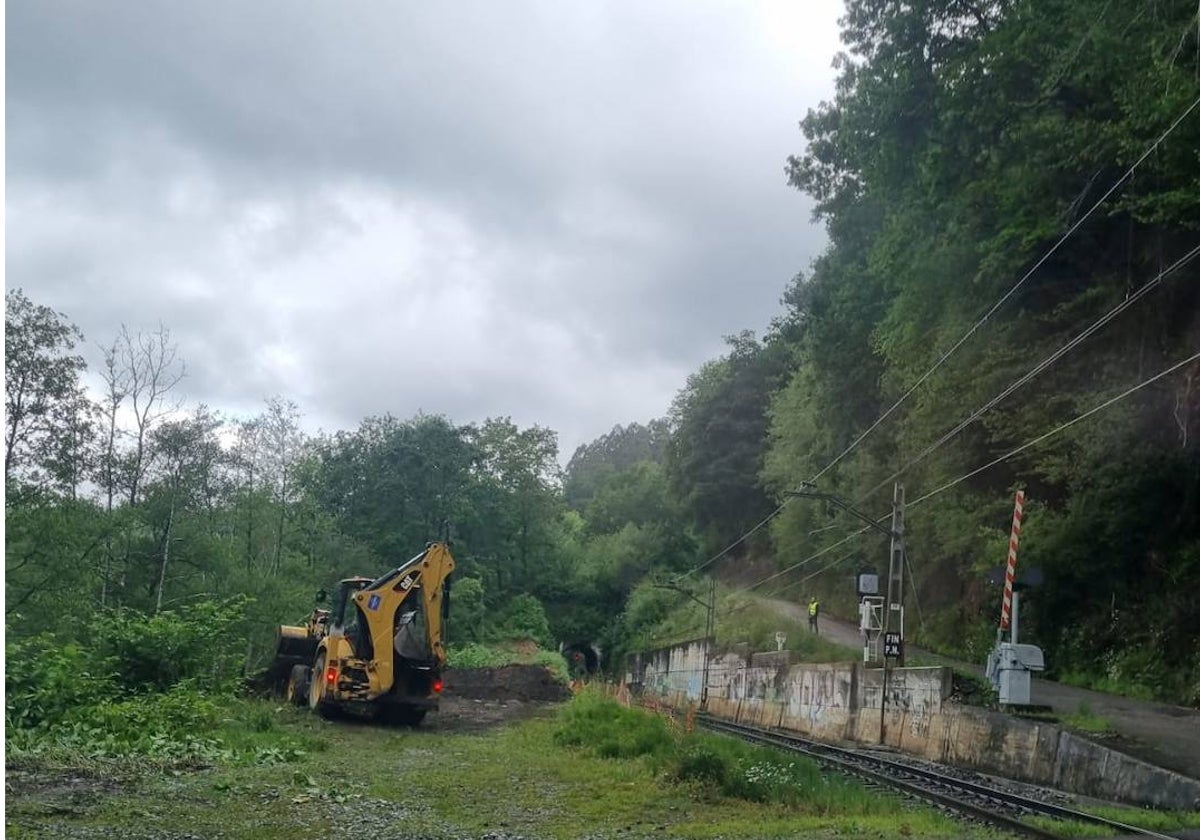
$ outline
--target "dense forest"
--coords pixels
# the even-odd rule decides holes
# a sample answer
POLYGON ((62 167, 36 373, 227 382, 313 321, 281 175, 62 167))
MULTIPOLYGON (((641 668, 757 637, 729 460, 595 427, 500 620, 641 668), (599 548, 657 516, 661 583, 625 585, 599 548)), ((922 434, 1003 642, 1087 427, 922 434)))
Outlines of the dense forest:
POLYGON ((1021 562, 1042 569, 1045 581, 1026 598, 1025 637, 1045 647, 1052 672, 1063 679, 1200 704, 1200 342, 1200 26, 1194 2, 1124 4, 1098 0, 880 2, 848 0, 835 97, 804 116, 785 179, 812 198, 830 241, 823 255, 786 285, 778 316, 762 336, 743 331, 684 382, 666 418, 620 426, 574 452, 563 469, 554 431, 500 417, 461 425, 443 416, 365 417, 357 429, 311 437, 302 432, 302 407, 275 395, 250 419, 186 403, 185 365, 167 328, 86 337, 106 348, 90 374, 103 389, 85 389, 84 338, 70 320, 15 287, 6 294, 6 622, 11 638, 79 639, 95 622, 200 609, 224 609, 251 663, 265 656, 273 626, 310 610, 314 592, 340 576, 394 566, 450 527, 459 564, 453 595, 452 644, 522 634, 543 642, 593 640, 614 657, 648 642, 685 595, 654 583, 700 586, 696 566, 741 588, 781 571, 753 591, 793 598, 818 593, 833 611, 853 615, 850 572, 884 564, 885 545, 846 514, 786 493, 808 480, 877 516, 889 513, 894 481, 905 483, 915 640, 980 661, 994 636, 999 599, 986 574, 1002 563, 1014 488, 1028 492, 1021 562))

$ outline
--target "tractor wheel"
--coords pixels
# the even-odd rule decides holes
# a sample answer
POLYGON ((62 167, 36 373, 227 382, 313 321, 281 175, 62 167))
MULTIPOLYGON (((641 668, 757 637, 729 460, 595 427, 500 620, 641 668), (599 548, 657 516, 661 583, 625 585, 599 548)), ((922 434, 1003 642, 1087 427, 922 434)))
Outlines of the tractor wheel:
POLYGON ((325 668, 326 656, 322 652, 318 657, 311 672, 309 681, 308 702, 309 708, 327 719, 334 717, 336 712, 334 704, 325 698, 325 668))
POLYGON ((298 664, 293 666, 286 686, 285 695, 286 700, 290 705, 301 706, 306 706, 309 690, 310 669, 306 666, 298 664))

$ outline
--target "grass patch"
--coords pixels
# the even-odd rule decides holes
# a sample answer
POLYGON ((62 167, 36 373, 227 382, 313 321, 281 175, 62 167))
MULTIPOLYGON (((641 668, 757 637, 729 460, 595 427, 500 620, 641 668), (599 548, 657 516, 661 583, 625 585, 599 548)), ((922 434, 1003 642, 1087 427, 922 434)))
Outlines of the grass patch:
POLYGON ((569 674, 566 660, 556 651, 545 650, 520 643, 487 645, 476 643, 470 643, 463 645, 450 647, 447 651, 447 662, 449 667, 462 669, 492 667, 501 667, 514 664, 527 665, 540 665, 547 668, 557 680, 563 683, 569 682, 569 674))
POLYGON ((294 762, 327 747, 322 739, 297 733, 292 725, 301 711, 267 701, 227 697, 220 698, 186 695, 181 699, 166 695, 147 695, 145 700, 102 704, 68 722, 34 728, 8 730, 6 740, 6 762, 9 767, 36 770, 76 767, 106 772, 128 767, 162 771, 236 764, 263 765, 294 762))
MULTIPOLYGON (((1140 828, 1162 832, 1170 832, 1200 828, 1200 812, 1177 812, 1110 806, 1080 807, 1080 811, 1140 828)), ((1026 822, 1064 837, 1112 837, 1112 830, 1098 825, 1074 821, 1063 822, 1047 817, 1029 817, 1026 822)))
POLYGON ((803 661, 821 663, 855 661, 861 658, 861 650, 845 647, 809 631, 805 623, 783 617, 763 608, 761 602, 744 596, 732 595, 725 598, 725 607, 720 611, 724 615, 717 621, 715 636, 718 645, 724 647, 743 645, 756 652, 777 650, 777 633, 784 633, 784 649, 798 654, 803 661))
POLYGON ((575 697, 563 709, 560 716, 560 725, 555 734, 555 741, 561 745, 586 748, 601 758, 649 758, 656 762, 663 762, 677 750, 677 741, 663 717, 624 707, 592 690, 586 690, 575 697))
MULTIPOLYGON (((773 651, 777 649, 776 634, 781 632, 785 635, 784 649, 797 653, 803 661, 821 663, 855 661, 861 657, 861 650, 841 646, 809 631, 804 623, 782 617, 762 608, 760 603, 750 598, 733 594, 725 594, 718 597, 717 620, 714 634, 718 647, 746 646, 753 652, 773 651)), ((645 640, 638 643, 644 647, 664 647, 703 636, 706 614, 702 606, 686 600, 646 633, 645 640)))
POLYGON ((1077 687, 1090 689, 1095 691, 1149 701, 1163 699, 1152 687, 1122 679, 1115 679, 1106 675, 1100 675, 1076 671, 1064 671, 1056 675, 1057 682, 1077 687))
POLYGON ((221 836, 227 840, 281 840, 338 835, 455 838, 495 833, 542 838, 622 837, 687 838, 748 837, 762 838, 907 837, 997 837, 994 833, 952 822, 930 809, 876 794, 881 803, 867 813, 835 815, 725 796, 698 780, 679 781, 648 758, 601 758, 589 749, 560 747, 555 740, 562 720, 537 719, 480 734, 452 734, 430 729, 392 729, 348 721, 329 722, 287 709, 276 714, 266 734, 256 729, 253 717, 241 719, 247 739, 277 733, 302 741, 319 741, 328 747, 318 755, 310 753, 289 764, 230 764, 199 772, 146 772, 117 784, 89 788, 77 772, 46 779, 37 787, 21 781, 9 796, 6 822, 10 836, 221 836))
MULTIPOLYGON (((654 775, 657 782, 693 792, 701 801, 720 802, 739 809, 738 802, 770 807, 769 817, 778 821, 781 832, 798 830, 796 824, 784 829, 788 817, 812 828, 825 818, 840 826, 870 824, 875 831, 890 818, 893 828, 907 826, 900 834, 945 830, 948 823, 935 828, 941 817, 933 812, 915 814, 910 804, 825 771, 814 761, 801 756, 706 732, 682 733, 662 717, 641 710, 625 708, 595 692, 586 691, 577 696, 562 710, 554 739, 561 745, 581 748, 594 757, 632 760, 654 775), (914 828, 913 819, 920 823, 920 829, 914 828)), ((760 825, 753 828, 726 828, 731 834, 748 833, 762 837, 760 825)), ((684 836, 705 836, 703 830, 697 827, 684 836)))
POLYGON ((1063 725, 1075 730, 1089 734, 1100 735, 1110 734, 1115 731, 1110 721, 1103 717, 1094 714, 1089 704, 1081 701, 1076 714, 1062 716, 1060 721, 1063 725))

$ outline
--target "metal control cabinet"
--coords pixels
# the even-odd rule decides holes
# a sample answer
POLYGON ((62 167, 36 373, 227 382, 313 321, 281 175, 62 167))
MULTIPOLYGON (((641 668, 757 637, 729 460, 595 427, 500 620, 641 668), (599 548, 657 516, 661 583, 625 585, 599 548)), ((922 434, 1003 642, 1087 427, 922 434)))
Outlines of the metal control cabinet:
POLYGON ((1023 644, 999 643, 989 658, 988 669, 989 676, 998 690, 1000 703, 1010 705, 1030 705, 1031 673, 1045 670, 1044 656, 1042 651, 1038 646, 1023 644))

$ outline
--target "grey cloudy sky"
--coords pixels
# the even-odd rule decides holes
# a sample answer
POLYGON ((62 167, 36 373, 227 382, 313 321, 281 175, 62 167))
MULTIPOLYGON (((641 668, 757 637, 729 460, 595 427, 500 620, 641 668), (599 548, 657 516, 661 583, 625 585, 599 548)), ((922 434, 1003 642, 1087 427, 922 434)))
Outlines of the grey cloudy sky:
POLYGON ((71 316, 94 347, 120 328, 170 328, 188 365, 186 396, 235 416, 254 413, 269 394, 297 400, 311 429, 352 428, 367 414, 445 413, 458 423, 503 415, 559 430, 563 456, 615 424, 661 416, 692 369, 721 350, 722 334, 767 326, 786 283, 824 247, 806 198, 784 185, 784 158, 802 148, 798 119, 832 91, 839 1, 738 2, 233 2, 13 0, 7 4, 7 284, 71 316))

